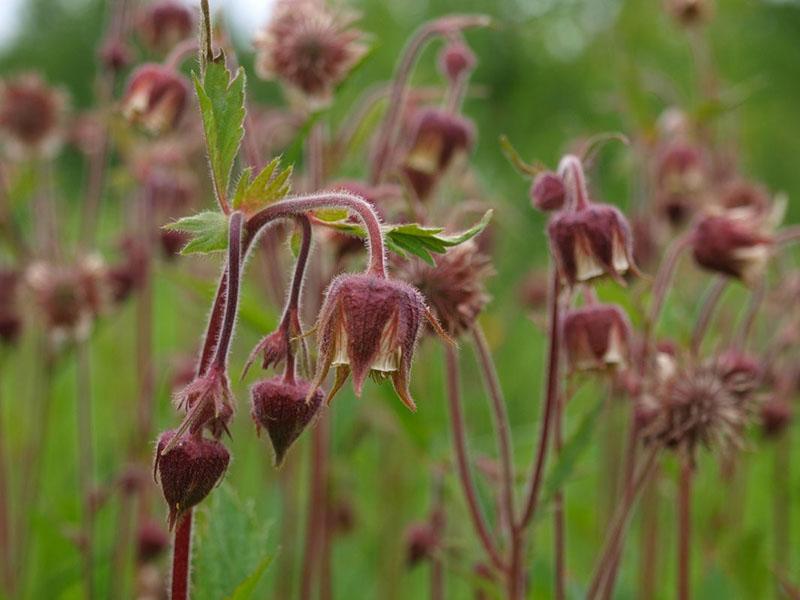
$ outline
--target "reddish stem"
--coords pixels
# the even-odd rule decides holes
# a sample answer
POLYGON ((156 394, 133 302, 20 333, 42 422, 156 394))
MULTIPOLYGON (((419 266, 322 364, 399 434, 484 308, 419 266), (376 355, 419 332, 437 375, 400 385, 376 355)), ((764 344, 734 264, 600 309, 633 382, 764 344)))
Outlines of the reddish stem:
POLYGON ((4 558, 2 562, 2 589, 9 597, 13 596, 13 582, 14 576, 13 571, 14 557, 12 553, 10 509, 8 501, 10 488, 7 475, 7 458, 6 443, 8 439, 3 418, 3 404, 0 400, 0 552, 4 558))
POLYGON ((701 346, 710 325, 713 315, 726 288, 728 279, 723 277, 718 277, 709 290, 704 300, 692 334, 690 348, 693 356, 698 356, 701 346))
POLYGON ((189 574, 191 559, 192 524, 193 516, 193 509, 188 509, 176 525, 173 553, 171 595, 171 600, 187 600, 189 596, 190 579, 189 574))
POLYGON ((228 260, 226 269, 227 277, 227 294, 224 317, 213 361, 214 365, 225 373, 227 369, 227 362, 233 331, 237 316, 239 295, 242 248, 242 237, 244 221, 243 213, 236 211, 230 215, 229 227, 228 260))
POLYGON ((678 494, 678 569, 677 596, 679 600, 689 600, 690 596, 691 582, 691 496, 692 487, 693 467, 690 457, 684 457, 681 467, 678 494))
POLYGON ((301 577, 300 600, 310 600, 313 593, 313 584, 320 565, 319 558, 323 543, 326 508, 325 502, 326 460, 328 437, 328 422, 325 414, 317 422, 313 432, 311 450, 312 454, 310 495, 308 503, 307 527, 301 577))
POLYGON ((76 403, 79 488, 81 503, 81 531, 80 548, 83 561, 84 593, 89 600, 94 597, 94 509, 92 505, 93 476, 93 440, 90 366, 89 345, 88 340, 82 340, 77 344, 76 393, 76 403))
MULTIPOLYGON (((289 338, 293 335, 293 328, 297 328, 296 335, 302 335, 299 325, 300 298, 302 291, 304 275, 310 253, 312 234, 310 222, 307 217, 301 216, 296 219, 301 226, 302 234, 301 245, 298 254, 289 294, 282 318, 279 326, 289 338)), ((284 378, 287 382, 294 383, 296 375, 296 362, 291 342, 288 344, 284 378)))
MULTIPOLYGON (((565 533, 564 494, 563 489, 559 489, 555 495, 553 512, 554 524, 555 581, 555 600, 562 600, 566 599, 566 559, 565 546, 566 542, 565 533)), ((564 408, 563 404, 564 398, 560 393, 557 398, 553 421, 554 433, 554 449, 557 456, 561 453, 563 445, 563 414, 564 408)))
POLYGON ((487 554, 496 568, 502 572, 507 570, 491 536, 478 500, 477 494, 470 470, 463 413, 461 404, 460 381, 457 350, 451 345, 445 344, 445 361, 447 378, 447 394, 450 411, 450 420, 453 433, 453 441, 459 479, 467 504, 469 514, 477 534, 487 554))
POLYGON ((564 181, 567 188, 568 205, 564 209, 574 211, 584 209, 590 203, 587 189, 583 167, 580 159, 574 155, 568 154, 562 158, 558 167, 558 172, 564 181))

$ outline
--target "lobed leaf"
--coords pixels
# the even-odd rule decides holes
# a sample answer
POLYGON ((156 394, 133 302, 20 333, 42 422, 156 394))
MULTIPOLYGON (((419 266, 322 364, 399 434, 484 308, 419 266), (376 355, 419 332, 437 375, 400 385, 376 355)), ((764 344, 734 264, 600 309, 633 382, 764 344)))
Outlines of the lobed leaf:
POLYGON ((266 165, 258 175, 251 181, 252 169, 248 168, 243 171, 237 184, 233 200, 233 208, 240 210, 250 216, 267 205, 284 198, 290 193, 291 188, 290 179, 293 169, 291 165, 280 171, 280 157, 276 157, 266 165))
POLYGON ((228 244, 228 233, 229 223, 228 218, 225 214, 214 211, 204 211, 165 225, 164 228, 183 232, 190 234, 191 238, 181 251, 182 254, 203 253, 225 250, 228 244))

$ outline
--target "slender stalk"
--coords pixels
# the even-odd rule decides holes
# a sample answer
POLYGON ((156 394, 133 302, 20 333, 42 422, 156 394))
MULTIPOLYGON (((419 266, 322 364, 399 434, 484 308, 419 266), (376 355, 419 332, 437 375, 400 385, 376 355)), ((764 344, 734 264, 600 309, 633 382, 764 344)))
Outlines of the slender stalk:
POLYGON ((659 472, 657 469, 647 483, 643 492, 642 505, 642 516, 640 562, 640 586, 638 596, 641 600, 648 600, 655 597, 658 583, 659 543, 659 499, 658 488, 659 472))
POLYGON ((471 521, 480 541, 492 563, 498 570, 506 572, 507 570, 493 539, 479 503, 476 489, 470 471, 463 412, 461 404, 460 379, 457 350, 450 345, 445 345, 445 359, 448 403, 450 411, 450 420, 459 479, 466 502, 471 521))
POLYGON ((7 467, 7 454, 6 443, 8 439, 5 426, 2 397, 2 379, 0 379, 0 554, 4 557, 0 574, 2 585, 1 589, 11 598, 14 594, 14 555, 12 545, 12 534, 10 514, 9 495, 10 490, 7 467))
POLYGON ((688 233, 674 240, 668 249, 665 259, 661 262, 652 287, 652 299, 646 323, 646 339, 649 339, 652 334, 661 312, 669 285, 681 255, 690 245, 692 241, 691 234, 688 233))
POLYGON ((403 108, 405 104, 409 86, 409 78, 418 57, 426 44, 436 36, 472 27, 484 27, 490 24, 490 19, 483 15, 450 15, 429 22, 420 27, 410 38, 401 54, 394 73, 387 111, 377 137, 371 168, 370 183, 376 184, 382 181, 391 162, 391 150, 397 146, 396 141, 403 108))
POLYGON ((742 318, 734 343, 738 347, 745 347, 755 325, 756 320, 759 314, 761 306, 766 296, 767 288, 766 281, 762 280, 758 285, 751 295, 746 311, 742 318))
POLYGON ((311 448, 311 479, 310 496, 307 505, 308 509, 306 534, 301 576, 300 600, 311 600, 313 593, 313 586, 318 573, 320 552, 323 541, 326 507, 324 502, 325 496, 325 460, 327 451, 328 433, 328 425, 326 415, 322 415, 318 420, 313 432, 311 448))
MULTIPOLYGON (((786 429, 775 442, 773 458, 773 513, 774 535, 774 568, 778 574, 789 573, 791 568, 791 506, 791 489, 790 484, 792 472, 791 465, 791 429, 786 429)), ((776 581, 776 598, 782 598, 780 584, 776 581)))
POLYGON ((171 600, 185 600, 189 599, 191 552, 193 509, 188 509, 176 525, 173 552, 171 591, 171 600))
POLYGON ((552 267, 549 300, 549 341, 546 394, 540 426, 539 443, 535 458, 525 505, 521 518, 518 524, 518 529, 525 529, 533 517, 537 507, 548 449, 552 416, 557 401, 560 370, 559 362, 561 353, 560 344, 560 292, 561 286, 557 269, 552 267))
POLYGON ((709 327, 714 313, 727 286, 728 279, 723 277, 717 277, 710 287, 705 297, 691 337, 690 349, 693 356, 698 356, 701 346, 709 327))
POLYGON ((236 211, 230 215, 230 225, 228 259, 226 270, 227 274, 226 297, 225 311, 219 338, 212 363, 216 367, 225 372, 226 370, 229 351, 233 331, 236 320, 238 308, 242 251, 242 238, 244 218, 243 213, 236 211))
POLYGON ((93 449, 92 405, 90 370, 90 352, 88 340, 80 340, 77 345, 77 376, 76 383, 78 467, 79 488, 81 499, 82 520, 80 545, 83 562, 84 592, 87 598, 91 600, 94 596, 94 511, 91 498, 94 484, 93 464, 94 466, 93 449))
MULTIPOLYGON (((553 512, 554 526, 554 544, 555 566, 554 599, 559 600, 564 600, 566 596, 566 533, 564 507, 564 494, 563 489, 559 488, 555 495, 553 512)), ((558 394, 556 401, 556 405, 553 418, 554 438, 554 449, 557 457, 561 454, 563 443, 563 431, 564 395, 558 394)))
POLYGON ((679 478, 678 497, 678 565, 677 596, 678 600, 689 600, 691 585, 691 501, 693 466, 689 457, 684 457, 679 478))

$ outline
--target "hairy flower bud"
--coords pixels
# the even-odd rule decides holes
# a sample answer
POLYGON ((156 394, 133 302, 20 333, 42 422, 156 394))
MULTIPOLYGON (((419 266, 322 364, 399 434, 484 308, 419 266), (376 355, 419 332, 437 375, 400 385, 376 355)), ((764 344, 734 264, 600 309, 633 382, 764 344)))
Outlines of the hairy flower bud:
POLYGON ((550 170, 537 174, 533 181, 529 192, 531 201, 533 207, 541 211, 548 212, 561 209, 564 203, 565 197, 564 181, 555 173, 550 170))
POLYGON ((197 435, 204 427, 216 438, 220 438, 223 433, 228 433, 228 425, 234 413, 234 400, 226 374, 218 366, 213 366, 204 374, 196 377, 178 393, 174 396, 174 401, 177 407, 187 413, 181 429, 197 435))
POLYGON ((176 431, 170 430, 162 434, 157 444, 154 468, 158 475, 158 480, 169 509, 169 525, 171 529, 183 514, 203 500, 217 484, 226 470, 230 460, 230 454, 223 444, 216 440, 211 440, 194 435, 187 435, 176 441, 172 439, 176 431), (172 446, 167 453, 163 453, 168 446, 172 446))
POLYGON ((772 238, 759 231, 757 224, 751 220, 728 215, 717 215, 711 214, 704 217, 696 224, 693 235, 693 254, 696 262, 703 268, 739 279, 749 285, 755 283, 763 273, 771 253, 772 238))
POLYGON ((569 286, 607 275, 622 283, 622 276, 629 271, 637 272, 633 256, 633 240, 627 220, 619 210, 608 204, 593 203, 575 211, 563 211, 555 215, 548 226, 551 250, 556 261, 562 281, 569 286))
POLYGON ((403 172, 420 200, 427 198, 438 180, 445 172, 456 154, 460 152, 468 152, 472 147, 475 135, 473 123, 463 117, 439 108, 429 108, 421 110, 416 116, 412 130, 410 147, 403 166, 403 172))
POLYGON ((186 4, 177 0, 157 0, 146 5, 140 13, 137 25, 138 33, 143 42, 149 49, 159 52, 167 51, 176 44, 194 33, 194 15, 186 4))
POLYGON ((322 404, 324 394, 321 388, 313 390, 307 381, 288 382, 281 375, 260 381, 251 387, 251 415, 259 431, 262 427, 267 430, 275 453, 275 466, 281 465, 287 451, 317 414, 322 404))
POLYGON ((439 69, 443 76, 452 82, 456 81, 463 75, 472 71, 476 64, 476 57, 470 48, 462 40, 453 40, 445 45, 439 55, 438 60, 439 69))
POLYGON ((141 66, 133 72, 128 82, 121 106, 122 113, 127 120, 141 126, 150 133, 157 134, 175 127, 182 116, 188 99, 188 86, 184 77, 175 70, 166 66, 150 63, 141 66))
POLYGON ((48 86, 37 74, 26 74, 13 79, 0 81, 0 140, 10 156, 19 159, 25 159, 33 157, 51 157, 60 149, 64 136, 64 124, 67 102, 66 94, 48 86))
POLYGON ((355 19, 355 14, 342 12, 334 13, 323 4, 312 0, 279 0, 274 7, 270 21, 258 35, 254 43, 256 50, 256 73, 264 79, 279 79, 295 92, 300 92, 314 106, 324 106, 330 102, 334 88, 343 80, 366 52, 362 32, 351 26, 355 19))
POLYGON ((628 318, 619 306, 608 304, 591 304, 567 312, 563 317, 562 326, 567 361, 572 371, 585 370, 603 370, 609 368, 625 367, 629 359, 630 327, 628 318))
POLYGON ((407 407, 413 411, 416 407, 408 388, 408 380, 413 356, 423 317, 435 323, 420 292, 406 283, 369 274, 343 274, 334 279, 329 286, 317 322, 319 356, 317 373, 312 387, 320 386, 331 366, 336 367, 336 380, 328 396, 329 402, 352 371, 355 393, 360 396, 364 380, 369 373, 379 378, 391 377, 394 389, 407 407))

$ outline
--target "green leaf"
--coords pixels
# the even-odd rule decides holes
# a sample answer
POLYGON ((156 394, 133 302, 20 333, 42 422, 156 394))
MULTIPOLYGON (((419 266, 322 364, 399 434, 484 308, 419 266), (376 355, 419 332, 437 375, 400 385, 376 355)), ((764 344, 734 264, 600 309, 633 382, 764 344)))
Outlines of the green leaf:
MULTIPOLYGON (((601 397, 583 417, 576 430, 563 447, 555 463, 547 475, 542 492, 541 505, 549 504, 554 498, 559 489, 563 487, 572 474, 577 463, 589 446, 604 404, 604 398, 601 397)), ((538 511, 536 515, 537 520, 543 515, 545 511, 538 511)))
POLYGON ((219 195, 226 196, 232 168, 244 134, 245 102, 244 92, 246 76, 243 68, 239 67, 234 78, 223 64, 211 61, 207 66, 202 80, 193 72, 194 83, 200 106, 209 159, 215 183, 215 192, 219 195))
POLYGON ((191 238, 181 251, 182 254, 203 253, 225 250, 228 244, 228 233, 229 223, 227 215, 214 211, 205 211, 191 216, 182 218, 177 221, 167 224, 163 228, 189 233, 191 238))
POLYGON ((265 206, 286 197, 289 193, 291 188, 290 179, 293 170, 291 165, 283 170, 279 170, 280 164, 280 157, 276 157, 251 181, 252 172, 250 168, 245 169, 237 184, 233 200, 233 207, 244 212, 249 215, 256 212, 265 206))
POLYGON ((243 581, 238 585, 233 594, 227 600, 248 600, 253 597, 256 586, 272 560, 272 556, 267 556, 261 561, 253 572, 243 581))

